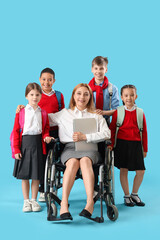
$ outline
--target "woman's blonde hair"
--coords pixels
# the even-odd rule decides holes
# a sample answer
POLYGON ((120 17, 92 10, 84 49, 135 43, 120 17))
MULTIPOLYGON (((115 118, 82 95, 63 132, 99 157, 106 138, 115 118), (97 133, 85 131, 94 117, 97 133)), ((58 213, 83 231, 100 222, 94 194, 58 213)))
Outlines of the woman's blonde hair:
POLYGON ((89 102, 88 103, 86 107, 89 112, 94 112, 95 108, 94 106, 93 95, 92 91, 89 85, 84 83, 81 83, 76 86, 75 87, 73 90, 69 106, 69 108, 73 110, 75 108, 76 104, 74 99, 74 95, 77 89, 81 87, 86 87, 88 89, 90 96, 89 102))

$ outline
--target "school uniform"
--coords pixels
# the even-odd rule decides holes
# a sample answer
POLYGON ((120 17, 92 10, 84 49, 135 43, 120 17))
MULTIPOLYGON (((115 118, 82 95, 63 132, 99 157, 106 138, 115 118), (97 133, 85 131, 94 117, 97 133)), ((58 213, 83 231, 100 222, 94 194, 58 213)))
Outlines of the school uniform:
MULTIPOLYGON (((136 110, 136 106, 132 106, 134 107, 130 110, 125 107, 125 117, 122 126, 120 126, 117 136, 117 140, 116 145, 114 149, 114 165, 118 168, 126 168, 130 171, 141 170, 145 170, 145 166, 144 162, 143 151, 146 152, 148 151, 147 134, 147 128, 145 116, 143 113, 143 125, 142 140, 142 144, 141 141, 140 132, 138 128, 136 110)), ((109 127, 111 131, 111 137, 112 145, 110 146, 114 147, 115 137, 116 128, 117 116, 117 109, 112 116, 112 121, 109 127)))
POLYGON ((75 151, 75 144, 73 141, 73 119, 78 118, 95 118, 97 122, 97 132, 95 133, 90 134, 86 134, 86 138, 87 138, 86 142, 92 142, 97 143, 103 141, 110 138, 110 131, 107 125, 105 119, 100 115, 95 114, 97 113, 91 113, 86 110, 88 109, 84 109, 83 111, 78 110, 75 106, 74 110, 68 109, 64 109, 54 114, 49 114, 49 118, 50 126, 58 125, 59 129, 59 136, 60 140, 65 146, 63 151, 61 155, 61 161, 64 165, 70 158, 75 158, 80 159, 87 156, 91 159, 93 164, 97 163, 99 158, 99 153, 95 151, 91 152, 75 151))
MULTIPOLYGON (((47 114, 54 113, 58 112, 59 110, 59 105, 58 100, 56 96, 55 92, 52 88, 52 91, 49 93, 48 94, 46 93, 42 90, 42 95, 41 99, 38 104, 39 106, 47 112, 47 114)), ((52 127, 50 127, 49 133, 51 137, 58 138, 58 127, 56 126, 52 127)), ((39 192, 44 192, 44 179, 41 179, 40 184, 39 192)), ((50 144, 46 144, 46 148, 47 154, 51 148, 52 149, 53 149, 54 143, 48 143, 50 144)), ((63 109, 65 107, 63 94, 61 92, 61 109, 63 109)), ((43 171, 45 171, 46 157, 43 162, 43 171)))
POLYGON ((24 179, 29 180, 27 179, 40 180, 43 176, 43 155, 46 154, 46 145, 43 140, 45 137, 49 136, 49 123, 47 113, 46 114, 46 119, 44 119, 44 116, 41 111, 41 109, 39 106, 35 111, 29 104, 25 107, 24 124, 23 128, 20 132, 19 117, 19 113, 16 114, 14 126, 13 130, 14 132, 14 140, 13 145, 15 153, 20 153, 20 151, 22 155, 22 159, 20 160, 15 159, 15 163, 14 167, 13 176, 17 178, 18 179, 24 179))
MULTIPOLYGON (((119 105, 119 99, 118 88, 114 85, 112 83, 112 90, 113 92, 111 100, 111 109, 110 108, 110 97, 108 89, 108 82, 109 82, 107 77, 105 75, 104 77, 104 81, 97 85, 94 78, 89 82, 89 86, 90 86, 93 92, 93 97, 94 103, 96 108, 99 109, 107 111, 113 109, 116 109, 119 105)), ((109 126, 109 119, 110 117, 106 115, 102 116, 105 118, 109 126)))

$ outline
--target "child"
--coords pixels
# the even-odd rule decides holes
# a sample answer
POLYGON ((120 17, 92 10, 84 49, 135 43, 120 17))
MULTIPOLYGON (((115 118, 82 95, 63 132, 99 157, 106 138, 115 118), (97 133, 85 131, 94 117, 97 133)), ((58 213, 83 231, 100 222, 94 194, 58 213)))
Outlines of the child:
MULTIPOLYGON (((41 71, 39 80, 41 85, 42 91, 42 97, 38 105, 43 109, 49 114, 58 112, 59 111, 65 107, 63 94, 57 91, 53 91, 52 87, 55 82, 55 73, 52 69, 48 68, 46 68, 41 71), (59 96, 57 95, 58 92, 59 96)), ((39 186, 40 195, 38 200, 41 202, 44 202, 45 200, 44 187, 44 180, 43 178, 40 182, 40 188, 39 186)), ((57 138, 58 136, 58 127, 56 126, 54 127, 50 127, 50 136, 57 138)), ((54 146, 51 143, 47 145, 47 152, 54 146)), ((45 172, 45 163, 46 161, 44 160, 43 168, 44 170, 43 171, 45 172)))
MULTIPOLYGON (((50 68, 46 68, 41 71, 39 80, 41 85, 42 91, 42 96, 40 101, 38 104, 41 108, 45 110, 48 114, 55 113, 59 111, 65 107, 63 94, 61 92, 52 90, 52 87, 55 82, 55 72, 50 68)), ((40 182, 40 188, 39 186, 40 195, 38 200, 41 202, 44 202, 45 200, 44 187, 44 178, 42 178, 40 182)), ((58 136, 58 127, 56 126, 52 127, 50 127, 50 136, 57 138, 58 136)), ((51 143, 47 145, 47 153, 53 146, 53 144, 51 143)), ((43 170, 45 173, 45 165, 46 159, 44 159, 43 164, 43 170)), ((25 106, 21 105, 17 107, 19 108, 18 109, 23 107, 25 106)))
POLYGON ((110 83, 105 75, 105 74, 107 71, 108 59, 104 57, 100 56, 98 56, 94 58, 92 62, 92 72, 94 76, 94 78, 89 82, 89 86, 90 86, 93 92, 93 96, 97 114, 100 114, 104 116, 109 126, 109 120, 110 116, 114 113, 115 109, 119 106, 119 98, 118 91, 117 87, 110 83), (109 87, 109 85, 112 90, 110 92, 109 87), (111 105, 110 103, 111 100, 111 105), (111 109, 112 107, 112 111, 111 109))
POLYGON ((22 113, 17 113, 16 114, 14 126, 13 131, 14 138, 13 139, 13 146, 15 154, 15 163, 14 167, 13 176, 18 179, 22 179, 22 190, 24 198, 23 212, 40 211, 41 209, 40 205, 36 202, 38 191, 39 185, 39 181, 43 175, 43 168, 42 170, 43 162, 43 154, 46 154, 46 144, 44 143, 49 143, 51 141, 51 137, 49 137, 49 123, 47 113, 38 106, 38 104, 41 98, 42 92, 41 87, 36 83, 29 83, 26 88, 25 96, 28 101, 28 103, 24 110, 24 116, 23 114, 24 124, 21 130, 20 127, 20 114, 22 119, 22 113), (31 189, 32 191, 32 198, 33 199, 29 200, 29 179, 32 179, 31 189))
POLYGON ((147 129, 145 116, 142 112, 143 121, 142 122, 143 126, 142 137, 142 144, 141 141, 141 137, 139 127, 138 129, 137 106, 135 105, 135 101, 137 98, 136 87, 132 85, 124 85, 121 90, 121 98, 123 102, 125 114, 124 116, 124 120, 122 124, 119 128, 117 136, 117 139, 115 139, 116 130, 117 114, 117 109, 112 117, 112 121, 110 125, 111 133, 111 137, 112 145, 108 147, 112 150, 114 146, 114 148, 114 163, 116 167, 120 169, 120 179, 121 185, 125 195, 124 198, 124 202, 126 206, 134 206, 135 204, 138 206, 142 206, 146 205, 141 200, 138 195, 138 191, 143 179, 144 173, 145 172, 144 159, 147 154, 147 129), (128 175, 128 171, 137 171, 134 179, 132 192, 130 196, 129 192, 128 175), (116 147, 114 145, 116 141, 116 147))

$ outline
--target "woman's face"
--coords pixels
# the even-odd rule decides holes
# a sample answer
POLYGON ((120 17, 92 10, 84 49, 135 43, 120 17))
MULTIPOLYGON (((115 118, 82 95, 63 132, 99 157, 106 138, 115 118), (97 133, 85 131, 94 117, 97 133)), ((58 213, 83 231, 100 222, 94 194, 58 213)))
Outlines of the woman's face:
POLYGON ((80 110, 84 110, 87 106, 88 103, 90 99, 90 95, 89 90, 85 87, 80 87, 75 91, 74 95, 74 99, 76 104, 76 107, 80 110))

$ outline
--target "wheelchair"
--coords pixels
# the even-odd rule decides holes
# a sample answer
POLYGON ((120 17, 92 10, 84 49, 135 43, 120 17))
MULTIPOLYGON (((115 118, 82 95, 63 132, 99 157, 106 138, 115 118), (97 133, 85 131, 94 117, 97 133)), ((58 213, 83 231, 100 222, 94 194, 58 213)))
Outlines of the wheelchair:
MULTIPOLYGON (((99 151, 102 157, 102 162, 93 165, 93 168, 95 176, 95 188, 96 194, 94 198, 94 203, 100 200, 100 217, 92 218, 90 219, 96 222, 100 223, 104 222, 103 211, 103 201, 105 202, 107 210, 107 215, 110 220, 113 221, 117 220, 118 216, 118 210, 115 204, 114 197, 114 169, 113 156, 113 152, 107 148, 107 142, 102 142, 104 143, 99 143, 99 151)), ((45 196, 47 208, 47 221, 58 221, 57 214, 57 204, 60 205, 61 201, 57 195, 59 190, 62 186, 62 175, 65 170, 65 166, 61 163, 60 158, 61 153, 64 147, 59 141, 59 139, 55 139, 53 149, 50 149, 47 156, 45 168, 45 175, 44 182, 45 196)), ((82 178, 81 172, 79 168, 76 177, 76 179, 82 178)))

